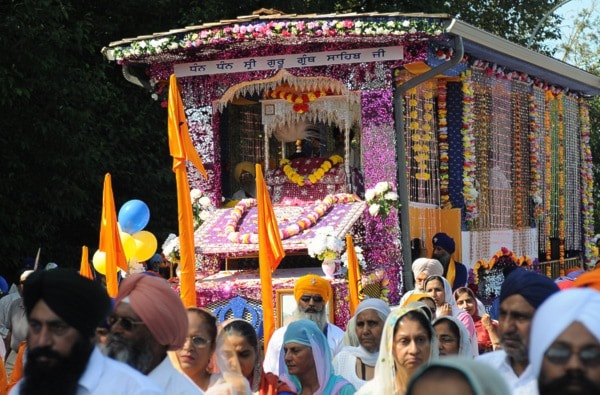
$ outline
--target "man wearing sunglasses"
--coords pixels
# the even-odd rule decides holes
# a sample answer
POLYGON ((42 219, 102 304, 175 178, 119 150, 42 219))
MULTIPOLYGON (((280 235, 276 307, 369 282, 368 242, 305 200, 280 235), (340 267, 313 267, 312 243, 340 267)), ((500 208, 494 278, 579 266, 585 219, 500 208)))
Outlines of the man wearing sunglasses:
POLYGON ((167 351, 180 349, 186 341, 188 330, 188 322, 187 313, 179 297, 162 277, 146 273, 139 273, 128 276, 120 285, 113 312, 108 317, 110 332, 105 351, 110 357, 126 363, 146 375, 160 387, 167 395, 184 394, 202 394, 202 392, 187 376, 176 370, 167 354, 167 351))
POLYGON ((529 347, 531 339, 531 323, 536 310, 548 297, 559 291, 558 286, 548 277, 525 269, 512 266, 504 271, 505 278, 502 284, 499 298, 500 306, 498 332, 502 349, 480 355, 477 359, 491 366, 499 372, 504 378, 514 394, 528 394, 535 393, 537 383, 529 365, 529 347))
POLYGON ((544 302, 537 311, 534 317, 532 325, 532 337, 529 355, 532 372, 538 379, 539 395, 571 395, 600 394, 600 292, 594 289, 572 288, 557 293, 544 302))
MULTIPOLYGON (((322 330, 328 341, 329 346, 333 354, 332 358, 341 350, 344 331, 337 326, 329 322, 326 306, 332 295, 332 289, 329 281, 315 274, 308 274, 297 279, 294 288, 294 295, 297 306, 290 319, 286 324, 303 319, 307 319, 316 323, 318 327, 322 330)), ((280 373, 279 358, 285 332, 287 326, 283 326, 275 331, 272 336, 267 347, 263 364, 265 372, 269 372, 279 375, 280 373)))
POLYGON ((32 394, 59 394, 63 395, 80 394, 143 394, 154 395, 165 394, 151 380, 125 364, 110 359, 104 356, 94 344, 93 339, 96 327, 106 316, 110 309, 110 300, 104 288, 97 283, 81 276, 74 270, 58 268, 52 270, 35 272, 28 277, 23 286, 23 300, 29 325, 27 335, 28 345, 23 379, 12 389, 11 394, 25 395, 32 394))

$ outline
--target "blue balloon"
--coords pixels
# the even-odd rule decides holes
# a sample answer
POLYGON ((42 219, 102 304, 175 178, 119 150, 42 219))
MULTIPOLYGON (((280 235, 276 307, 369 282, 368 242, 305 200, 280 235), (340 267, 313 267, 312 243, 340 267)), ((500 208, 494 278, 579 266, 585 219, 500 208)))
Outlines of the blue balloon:
POLYGON ((121 227, 121 230, 127 233, 132 234, 136 233, 144 229, 144 227, 148 224, 150 217, 150 211, 147 205, 141 200, 134 199, 126 202, 120 209, 118 215, 118 221, 121 227))

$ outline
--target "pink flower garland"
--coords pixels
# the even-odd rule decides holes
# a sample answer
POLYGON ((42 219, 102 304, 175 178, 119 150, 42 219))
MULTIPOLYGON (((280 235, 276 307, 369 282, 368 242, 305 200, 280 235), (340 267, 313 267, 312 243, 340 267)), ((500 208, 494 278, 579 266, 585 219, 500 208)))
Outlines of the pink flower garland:
POLYGON ((542 189, 542 173, 543 171, 541 162, 539 158, 541 150, 540 142, 541 130, 538 122, 539 114, 539 110, 534 98, 534 94, 529 94, 529 101, 530 133, 529 139, 530 143, 530 150, 531 194, 534 206, 533 217, 537 220, 541 218, 544 210, 543 206, 542 189))
MULTIPOLYGON (((310 212, 293 224, 288 226, 284 230, 280 229, 280 238, 284 240, 296 235, 316 224, 318 220, 328 212, 334 204, 341 203, 348 203, 360 201, 355 195, 349 194, 336 194, 334 195, 328 195, 320 201, 316 201, 310 212)), ((244 244, 258 244, 258 233, 250 233, 240 234, 236 229, 244 213, 249 209, 257 204, 256 199, 244 199, 236 204, 232 211, 224 228, 225 233, 230 242, 244 244)))

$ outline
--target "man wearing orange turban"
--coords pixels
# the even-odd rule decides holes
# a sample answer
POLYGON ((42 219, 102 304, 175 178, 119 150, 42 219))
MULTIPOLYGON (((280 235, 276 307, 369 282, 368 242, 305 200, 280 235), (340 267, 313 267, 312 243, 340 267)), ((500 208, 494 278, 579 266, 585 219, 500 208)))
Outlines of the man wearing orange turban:
POLYGON ((181 348, 186 340, 188 329, 188 320, 185 308, 180 299, 164 279, 147 273, 140 273, 129 276, 121 283, 113 312, 109 317, 110 333, 106 351, 109 357, 125 362, 148 376, 152 380, 167 394, 201 394, 200 389, 184 375, 175 369, 167 355, 167 351, 181 348))
POLYGON ((303 319, 307 319, 316 323, 318 327, 322 330, 328 341, 329 346, 332 353, 332 358, 340 351, 343 346, 342 342, 344 334, 343 330, 337 326, 329 322, 326 306, 332 295, 332 289, 329 281, 315 274, 308 274, 297 279, 294 288, 294 295, 297 305, 297 307, 290 318, 290 322, 275 331, 272 336, 267 347, 263 364, 265 372, 269 372, 279 375, 280 371, 279 358, 285 332, 289 323, 303 319))

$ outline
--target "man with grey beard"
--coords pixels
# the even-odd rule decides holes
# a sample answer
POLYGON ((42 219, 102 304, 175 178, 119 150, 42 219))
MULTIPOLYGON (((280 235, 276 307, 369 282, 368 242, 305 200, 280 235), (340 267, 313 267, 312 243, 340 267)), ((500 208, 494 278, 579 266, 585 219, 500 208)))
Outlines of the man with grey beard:
MULTIPOLYGON (((329 322, 326 306, 332 295, 332 289, 329 281, 319 276, 312 274, 308 274, 297 279, 294 288, 294 296, 298 306, 292 315, 286 325, 297 320, 306 319, 313 321, 322 330, 328 341, 329 346, 332 352, 332 358, 341 350, 344 331, 335 325, 329 322)), ((272 336, 267 347, 263 364, 264 371, 280 375, 279 359, 280 351, 282 347, 286 326, 283 326, 275 331, 272 336)))
POLYGON ((168 395, 201 394, 203 393, 186 375, 176 370, 167 354, 169 350, 174 351, 184 346, 188 332, 188 320, 185 308, 178 296, 163 278, 146 273, 139 273, 128 276, 120 285, 113 312, 107 317, 111 332, 105 350, 109 357, 126 363, 144 374, 153 381, 168 395))

